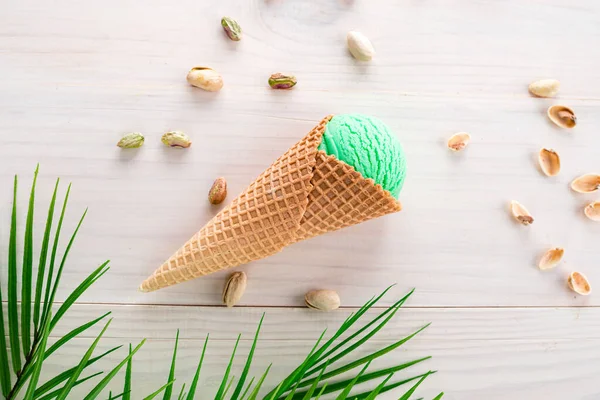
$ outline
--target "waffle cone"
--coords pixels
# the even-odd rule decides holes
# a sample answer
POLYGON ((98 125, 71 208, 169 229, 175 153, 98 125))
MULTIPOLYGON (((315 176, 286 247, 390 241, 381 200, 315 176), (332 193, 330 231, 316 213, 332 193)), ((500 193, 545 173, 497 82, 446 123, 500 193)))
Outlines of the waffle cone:
POLYGON ((243 264, 275 254, 290 244, 401 210, 401 204, 372 179, 367 179, 347 164, 318 150, 326 125, 333 116, 327 116, 301 140, 280 157, 234 200, 211 220, 148 278, 140 286, 140 291, 149 292, 221 270, 243 264))

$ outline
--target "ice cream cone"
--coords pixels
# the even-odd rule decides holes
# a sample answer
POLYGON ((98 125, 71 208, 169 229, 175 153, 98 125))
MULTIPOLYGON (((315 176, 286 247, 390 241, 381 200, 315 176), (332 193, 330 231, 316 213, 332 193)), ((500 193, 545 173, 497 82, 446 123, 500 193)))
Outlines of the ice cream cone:
POLYGON ((326 125, 333 116, 328 116, 268 168, 241 194, 211 220, 146 280, 140 286, 140 291, 149 292, 218 271, 267 257, 280 251, 290 244, 401 210, 401 205, 391 194, 371 179, 367 179, 347 164, 317 149, 321 141, 326 125))

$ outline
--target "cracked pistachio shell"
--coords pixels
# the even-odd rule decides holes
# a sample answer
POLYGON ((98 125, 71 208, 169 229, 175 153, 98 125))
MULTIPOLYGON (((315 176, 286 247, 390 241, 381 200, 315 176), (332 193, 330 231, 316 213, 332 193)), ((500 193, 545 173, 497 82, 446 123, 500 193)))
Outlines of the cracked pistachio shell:
POLYGON ((572 181, 570 186, 575 192, 582 193, 591 193, 597 191, 600 187, 600 174, 586 174, 579 177, 572 181))
POLYGON ((582 273, 574 271, 569 276, 567 282, 570 289, 579 294, 584 296, 589 295, 592 291, 591 286, 587 278, 582 273))
POLYGON ((600 222, 600 201, 596 201, 587 205, 584 209, 584 213, 589 219, 593 221, 600 222))
POLYGON ((577 118, 573 110, 567 106, 561 105, 553 105, 548 108, 547 113, 550 120, 555 124, 560 127, 569 129, 575 127, 577 123, 577 118))
POLYGON ((309 308, 321 311, 331 311, 339 308, 340 304, 340 299, 338 293, 332 290, 322 289, 320 290, 312 290, 306 293, 305 298, 305 303, 309 308))
POLYGON ((518 202, 513 200, 510 204, 510 209, 513 216, 518 222, 524 225, 530 225, 535 221, 529 212, 523 205, 518 202))
POLYGON ((200 88, 207 91, 215 92, 220 90, 223 86, 223 79, 221 75, 211 68, 198 66, 191 69, 188 73, 186 78, 188 83, 193 86, 200 88))
POLYGON ((551 149, 542 148, 539 153, 538 159, 540 167, 543 173, 548 176, 556 176, 560 171, 561 164, 560 162, 560 158, 557 152, 551 149))
POLYGON ((448 148, 453 151, 457 152, 462 150, 469 144, 471 137, 468 133, 464 132, 459 132, 450 137, 447 143, 448 148))
POLYGON ((564 254, 564 248, 552 248, 547 251, 541 258, 539 262, 538 266, 540 270, 545 270, 553 268, 561 261, 564 254))
POLYGON ((529 92, 537 97, 541 97, 545 98, 554 97, 557 93, 559 89, 560 85, 559 81, 555 79, 543 79, 531 83, 529 86, 529 92))

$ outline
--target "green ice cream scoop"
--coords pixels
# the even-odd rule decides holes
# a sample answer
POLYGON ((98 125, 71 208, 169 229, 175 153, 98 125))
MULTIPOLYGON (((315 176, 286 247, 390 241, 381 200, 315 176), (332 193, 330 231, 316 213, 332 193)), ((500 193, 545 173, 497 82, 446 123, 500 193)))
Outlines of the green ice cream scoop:
POLYGON ((394 196, 397 199, 404 183, 406 171, 406 162, 403 149, 398 139, 383 122, 376 118, 357 114, 335 115, 326 126, 322 141, 318 148, 328 154, 335 157, 351 166, 366 178, 371 178, 394 196))

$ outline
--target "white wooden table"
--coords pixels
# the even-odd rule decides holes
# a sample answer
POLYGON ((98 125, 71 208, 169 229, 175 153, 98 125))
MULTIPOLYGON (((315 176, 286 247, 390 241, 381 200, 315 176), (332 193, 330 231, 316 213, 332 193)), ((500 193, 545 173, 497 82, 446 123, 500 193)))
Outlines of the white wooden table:
MULTIPOLYGON (((566 288, 566 276, 572 269, 585 273, 593 284, 600 285, 600 225, 584 218, 581 207, 599 196, 573 194, 567 185, 577 175, 600 170, 600 3, 593 0, 508 1, 324 0, 135 1, 5 0, 0 3, 0 183, 0 254, 7 253, 12 174, 21 175, 20 207, 23 222, 27 188, 36 162, 41 164, 37 204, 45 210, 56 175, 74 184, 66 227, 72 229, 86 205, 90 210, 63 279, 62 298, 107 257, 113 266, 64 320, 61 333, 91 317, 111 310, 115 319, 101 348, 150 338, 133 365, 137 394, 165 380, 176 328, 181 328, 180 379, 189 381, 207 331, 212 336, 203 383, 212 394, 238 333, 244 334, 240 352, 245 355, 260 314, 267 313, 255 361, 256 372, 272 362, 278 366, 271 379, 281 378, 305 355, 323 328, 334 329, 354 309, 393 282, 399 283, 381 305, 388 305, 415 286, 417 292, 370 348, 392 340, 431 320, 431 327, 386 360, 391 363, 432 354, 421 370, 438 369, 418 393, 428 399, 444 389, 447 399, 600 399, 600 296, 578 297, 566 288), (407 152, 409 172, 401 197, 403 212, 292 246, 276 256, 238 268, 247 272, 250 284, 239 308, 218 307, 226 271, 147 295, 136 291, 137 285, 220 208, 209 205, 205 197, 214 177, 226 176, 231 198, 327 113, 375 114, 399 135, 407 152), (337 289, 345 308, 329 315, 310 312, 302 307, 302 294, 315 286, 337 289), (185 84, 187 69, 200 63, 222 72, 226 84, 220 93, 203 92, 185 84), (378 52, 372 64, 358 64, 347 53, 344 34, 354 28, 369 35, 378 52), (549 123, 544 112, 550 104, 567 104, 576 110, 580 124, 569 132, 549 123), (534 158, 541 146, 557 149, 564 163, 559 177, 547 178, 538 171, 534 158), (527 93, 528 82, 545 77, 558 78, 563 85, 557 99, 535 99, 527 93), (552 245, 566 248, 565 261, 553 271, 540 272, 535 266, 539 255, 552 245), (189 150, 175 151, 160 144, 160 134, 173 129, 186 131, 195 142, 189 150), (518 226, 509 216, 506 204, 515 198, 527 206, 537 220, 531 227, 518 226), (272 91, 265 82, 273 72, 294 72, 300 83, 291 91, 272 91), (144 132, 147 142, 138 152, 122 152, 114 143, 128 131, 144 132), (218 22, 224 14, 237 18, 245 32, 242 42, 227 41, 218 22), (457 130, 472 134, 471 146, 461 154, 449 153, 444 141, 457 130)), ((48 373, 77 362, 93 331, 48 363, 48 373)), ((41 238, 45 211, 38 211, 36 237, 41 238)))

